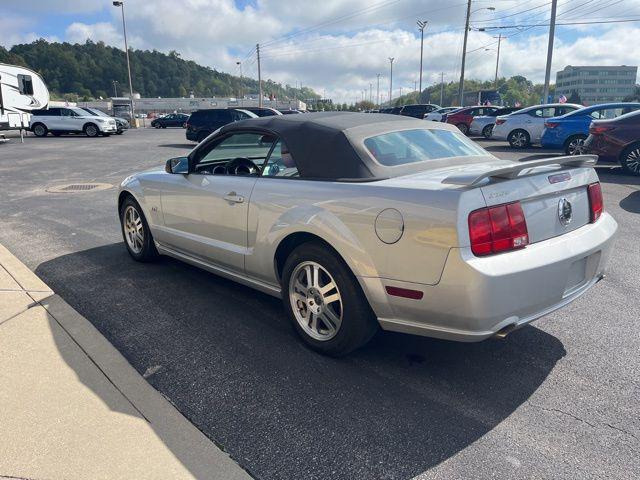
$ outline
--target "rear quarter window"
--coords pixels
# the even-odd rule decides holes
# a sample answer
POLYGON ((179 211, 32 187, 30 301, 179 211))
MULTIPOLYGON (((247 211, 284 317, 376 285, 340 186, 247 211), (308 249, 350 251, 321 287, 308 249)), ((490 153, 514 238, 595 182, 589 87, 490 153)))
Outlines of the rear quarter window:
POLYGON ((489 155, 486 151, 458 132, 438 129, 413 129, 382 134, 365 139, 364 145, 377 162, 385 166, 394 166, 415 163, 427 160, 465 156, 484 156, 489 155))

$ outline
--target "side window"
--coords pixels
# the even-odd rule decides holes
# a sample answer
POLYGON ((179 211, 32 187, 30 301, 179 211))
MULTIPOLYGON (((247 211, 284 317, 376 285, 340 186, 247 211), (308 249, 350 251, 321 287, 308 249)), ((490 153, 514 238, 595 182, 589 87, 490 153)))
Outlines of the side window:
POLYGON ((33 95, 34 91, 33 90, 33 84, 31 75, 18 74, 17 79, 19 92, 24 95, 33 95))
POLYGON ((262 172, 262 176, 277 177, 299 177, 299 173, 294 161, 294 160, 285 143, 279 140, 276 144, 262 172))
POLYGON ((236 110, 230 110, 232 121, 237 121, 252 118, 244 112, 243 112, 236 110))
POLYGON ((271 136, 259 133, 235 133, 216 143, 203 147, 203 151, 198 153, 198 157, 195 169, 197 173, 226 173, 221 171, 211 172, 211 167, 223 165, 232 160, 239 158, 247 159, 254 163, 259 169, 262 166, 267 158, 276 139, 271 136))
POLYGON ((575 110, 574 108, 570 107, 555 107, 555 116, 561 116, 571 112, 575 110))
POLYGON ((543 116, 543 109, 536 109, 528 112, 528 115, 538 118, 542 118, 543 116))
POLYGON ((46 110, 45 116, 51 116, 53 117, 60 116, 60 108, 50 108, 47 112, 46 110))
POLYGON ((65 109, 61 109, 61 112, 62 116, 67 117, 71 117, 75 116, 74 112, 68 109, 64 108, 65 109))
POLYGON ((542 110, 542 117, 545 118, 550 118, 557 115, 562 115, 559 113, 556 114, 556 108, 552 107, 548 107, 543 109, 542 110))

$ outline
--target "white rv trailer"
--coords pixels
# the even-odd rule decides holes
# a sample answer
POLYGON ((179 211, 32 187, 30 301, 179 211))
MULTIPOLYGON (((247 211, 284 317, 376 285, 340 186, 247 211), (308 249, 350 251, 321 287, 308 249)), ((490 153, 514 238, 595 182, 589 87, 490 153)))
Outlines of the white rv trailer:
POLYGON ((49 92, 43 79, 35 72, 25 67, 5 64, 0 63, 0 130, 5 130, 29 128, 30 111, 47 108, 49 101, 49 92))

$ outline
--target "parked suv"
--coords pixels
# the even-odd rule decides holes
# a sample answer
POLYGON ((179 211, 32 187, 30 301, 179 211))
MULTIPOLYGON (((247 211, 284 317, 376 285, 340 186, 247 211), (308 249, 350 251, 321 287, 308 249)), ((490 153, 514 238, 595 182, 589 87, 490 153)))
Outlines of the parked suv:
POLYGON ((186 126, 186 137, 188 140, 200 142, 213 132, 227 124, 237 121, 252 118, 259 118, 254 113, 241 109, 204 109, 193 112, 187 121, 186 126))
POLYGON ((31 113, 30 128, 37 137, 45 137, 49 132, 56 136, 66 133, 83 133, 90 137, 95 137, 99 135, 107 136, 117 132, 116 122, 115 119, 96 115, 92 115, 82 109, 73 107, 56 107, 45 110, 35 110, 31 113))
POLYGON ((115 119, 117 131, 116 132, 117 135, 121 135, 126 130, 130 128, 129 122, 125 119, 121 117, 114 117, 98 109, 89 107, 82 107, 81 109, 85 111, 91 115, 95 115, 103 117, 115 119))
POLYGON ((409 105, 404 105, 400 111, 400 115, 404 116, 408 116, 416 118, 423 119, 425 114, 427 114, 440 108, 440 106, 432 104, 411 104, 409 105))

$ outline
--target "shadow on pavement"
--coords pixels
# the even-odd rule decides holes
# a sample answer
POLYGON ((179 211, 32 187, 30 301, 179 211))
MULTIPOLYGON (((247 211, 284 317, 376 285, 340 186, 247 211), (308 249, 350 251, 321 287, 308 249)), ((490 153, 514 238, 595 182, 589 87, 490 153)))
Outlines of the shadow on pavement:
POLYGON ((188 144, 184 143, 186 144, 161 144, 157 146, 160 147, 169 148, 186 149, 191 150, 197 145, 196 143, 192 143, 188 144))
POLYGON ((466 344, 380 332, 368 346, 343 359, 325 358, 308 350, 298 341, 284 316, 279 300, 165 257, 152 265, 132 262, 122 244, 113 244, 63 256, 41 264, 35 272, 80 313, 92 322, 146 379, 172 402, 182 413, 257 478, 291 478, 408 479, 449 458, 490 431, 530 397, 566 352, 560 340, 532 326, 513 333, 505 340, 466 344))
POLYGON ((640 186, 640 176, 634 176, 626 174, 619 166, 608 164, 601 165, 597 165, 596 170, 602 183, 608 183, 632 186, 630 185, 640 186))

